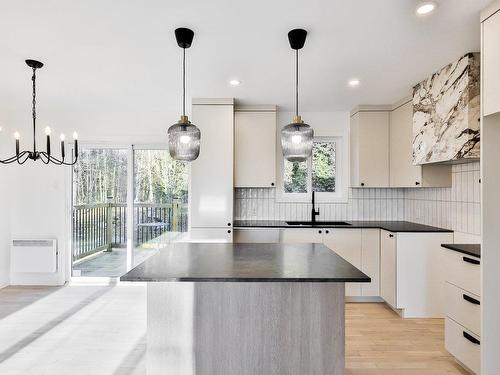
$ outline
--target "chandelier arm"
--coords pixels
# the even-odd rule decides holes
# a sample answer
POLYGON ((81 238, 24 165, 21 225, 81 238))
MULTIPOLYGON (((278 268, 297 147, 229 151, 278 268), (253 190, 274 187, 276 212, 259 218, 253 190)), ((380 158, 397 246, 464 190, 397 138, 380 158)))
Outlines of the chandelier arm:
POLYGON ((29 151, 23 151, 17 156, 15 160, 16 160, 18 164, 22 165, 23 164, 29 159, 30 153, 29 151), (21 158, 25 157, 24 158, 24 159, 21 158))
POLYGON ((50 162, 51 162, 58 165, 62 165, 71 166, 75 165, 78 159, 77 157, 74 158, 72 162, 67 162, 62 159, 59 159, 51 155, 49 155, 45 152, 40 152, 40 154, 42 154, 50 160, 50 162))
POLYGON ((49 155, 45 152, 40 152, 39 155, 40 159, 44 164, 48 165, 50 162, 49 158, 46 156, 49 155))
POLYGON ((15 155, 13 156, 3 160, 0 160, 0 164, 9 164, 16 161, 17 159, 17 155, 15 155))

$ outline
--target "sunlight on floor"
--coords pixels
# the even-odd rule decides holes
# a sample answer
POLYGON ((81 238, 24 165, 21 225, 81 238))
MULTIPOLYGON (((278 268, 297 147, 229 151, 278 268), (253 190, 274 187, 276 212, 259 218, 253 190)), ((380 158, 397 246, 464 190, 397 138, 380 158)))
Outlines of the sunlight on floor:
POLYGON ((120 284, 119 286, 75 286, 58 288, 26 306, 23 302, 35 288, 8 288, 0 291, 0 311, 6 307, 10 308, 11 313, 0 320, 0 374, 5 375, 31 374, 44 375, 70 374, 129 375, 145 375, 146 325, 146 289, 144 285, 133 286, 120 284), (19 310, 15 311, 15 305, 19 305, 19 310))

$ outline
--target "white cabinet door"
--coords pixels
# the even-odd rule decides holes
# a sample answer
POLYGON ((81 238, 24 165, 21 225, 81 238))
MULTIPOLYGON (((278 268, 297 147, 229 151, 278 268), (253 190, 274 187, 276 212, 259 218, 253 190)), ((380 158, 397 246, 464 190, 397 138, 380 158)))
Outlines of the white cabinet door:
POLYGON ((390 187, 419 187, 422 183, 422 167, 419 165, 413 165, 413 103, 410 101, 391 111, 390 132, 390 187))
POLYGON ((396 301, 396 250, 397 252, 396 243, 396 234, 381 229, 380 237, 381 268, 380 271, 380 285, 381 297, 390 305, 394 308, 397 308, 396 301))
POLYGON ((361 236, 361 270, 371 278, 371 283, 361 283, 361 296, 373 296, 377 297, 380 296, 380 229, 362 229, 361 236))
POLYGON ((279 243, 279 234, 280 230, 277 228, 247 228, 243 229, 239 228, 234 230, 234 243, 279 243))
POLYGON ((483 115, 485 116, 500 112, 500 24, 500 12, 498 12, 482 22, 482 76, 481 83, 483 92, 482 99, 483 115))
POLYGON ((281 230, 280 235, 280 242, 285 243, 323 243, 323 229, 309 228, 287 228, 281 230))
MULTIPOLYGON (((361 229, 325 229, 323 235, 323 243, 329 248, 351 264, 359 269, 362 269, 361 252, 362 241, 361 238, 361 229)), ((361 296, 361 287, 360 283, 346 283, 345 288, 346 296, 361 296)))
POLYGON ((388 187, 390 183, 389 178, 389 111, 361 111, 351 116, 351 127, 350 131, 351 145, 351 185, 354 187, 388 187))
POLYGON ((203 228, 212 227, 226 228, 231 225, 233 216, 233 120, 233 99, 211 99, 207 100, 199 99, 193 99, 192 115, 193 121, 201 130, 201 139, 200 154, 197 160, 191 162, 190 203, 190 222, 192 228, 199 227, 203 228))
POLYGON ((203 243, 209 242, 220 243, 228 243, 233 242, 233 230, 230 228, 218 228, 208 227, 210 228, 193 227, 189 232, 175 240, 172 242, 180 242, 203 243))
POLYGON ((240 109, 235 111, 235 187, 270 187, 275 186, 276 178, 276 106, 274 110, 262 111, 240 109))

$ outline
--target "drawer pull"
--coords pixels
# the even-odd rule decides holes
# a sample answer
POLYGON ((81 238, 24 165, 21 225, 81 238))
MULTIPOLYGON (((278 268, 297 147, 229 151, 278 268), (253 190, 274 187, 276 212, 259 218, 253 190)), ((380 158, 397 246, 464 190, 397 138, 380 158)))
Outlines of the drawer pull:
POLYGON ((465 338, 471 342, 475 344, 480 345, 480 341, 471 335, 464 331, 463 332, 463 337, 465 338))
POLYGON ((480 261, 467 257, 463 257, 463 261, 468 263, 476 265, 480 265, 480 261))
POLYGON ((471 303, 476 305, 480 305, 480 301, 473 298, 465 294, 463 294, 463 299, 471 303))

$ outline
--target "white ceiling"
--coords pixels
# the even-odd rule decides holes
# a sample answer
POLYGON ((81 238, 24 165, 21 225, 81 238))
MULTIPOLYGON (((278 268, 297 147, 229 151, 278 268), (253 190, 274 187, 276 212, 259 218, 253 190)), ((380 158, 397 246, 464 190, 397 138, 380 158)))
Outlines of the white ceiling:
POLYGON ((29 119, 30 72, 23 62, 25 58, 38 58, 46 64, 39 74, 40 113, 58 114, 57 119, 77 122, 86 119, 95 122, 131 122, 151 121, 163 125, 176 120, 180 110, 181 51, 177 46, 172 32, 176 27, 187 26, 195 30, 194 46, 188 51, 188 97, 235 97, 243 104, 276 104, 288 111, 293 103, 293 53, 288 44, 287 33, 291 28, 304 27, 310 32, 301 56, 301 110, 306 111, 346 111, 359 104, 391 104, 409 93, 412 85, 465 52, 480 50, 479 12, 490 0, 438 0, 438 10, 432 16, 420 17, 415 16, 416 0, 254 0, 250 1, 228 0, 86 0, 0 1, 0 123, 17 118, 18 111, 29 119), (355 89, 347 87, 347 81, 354 76, 361 80, 361 86, 355 89), (227 84, 233 78, 241 79, 242 85, 235 88, 227 84))

